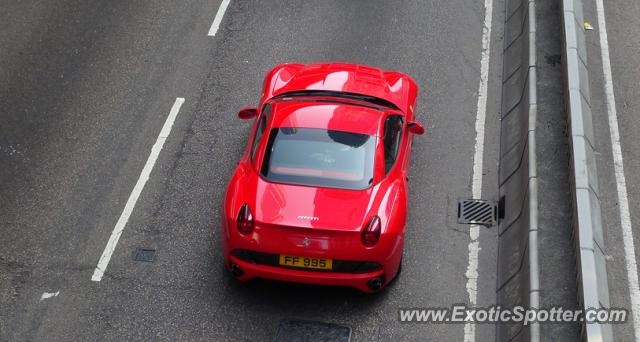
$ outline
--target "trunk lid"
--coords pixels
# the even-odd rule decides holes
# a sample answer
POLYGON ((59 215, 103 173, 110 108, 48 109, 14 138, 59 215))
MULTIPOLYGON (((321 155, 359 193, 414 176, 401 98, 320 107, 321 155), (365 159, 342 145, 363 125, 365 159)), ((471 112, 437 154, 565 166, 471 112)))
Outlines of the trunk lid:
POLYGON ((259 179, 257 183, 257 188, 254 208, 255 212, 256 223, 261 224, 339 231, 360 231, 369 217, 368 213, 371 211, 376 186, 363 190, 350 190, 272 183, 259 179))

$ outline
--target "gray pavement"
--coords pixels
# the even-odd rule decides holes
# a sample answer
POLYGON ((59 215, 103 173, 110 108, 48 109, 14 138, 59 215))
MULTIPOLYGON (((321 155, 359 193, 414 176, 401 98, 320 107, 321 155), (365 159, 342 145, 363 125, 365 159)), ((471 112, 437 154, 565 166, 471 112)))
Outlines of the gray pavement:
MULTIPOLYGON (((640 135, 640 118, 638 114, 640 110, 640 87, 638 83, 640 76, 640 5, 637 1, 622 0, 614 2, 604 2, 613 84, 617 105, 617 112, 629 205, 631 222, 633 229, 636 256, 640 254, 640 208, 637 203, 640 199, 640 135)), ((594 31, 586 31, 590 86, 595 134, 600 194, 602 209, 605 244, 609 257, 607 267, 611 306, 630 308, 629 288, 626 268, 615 178, 605 94, 597 12, 595 0, 586 0, 584 4, 585 18, 594 27, 594 31)), ((632 323, 613 325, 615 341, 630 341, 634 339, 632 323)))
MULTIPOLYGON (((232 1, 215 38, 206 35, 220 2, 216 1, 91 2, 66 0, 54 2, 4 2, 0 7, 0 47, 0 73, 0 188, 0 308, 0 340, 165 340, 266 341, 273 338, 279 319, 290 318, 339 323, 353 327, 353 340, 458 341, 463 338, 463 325, 398 323, 397 310, 403 307, 444 307, 468 301, 465 275, 468 259, 468 227, 456 224, 456 199, 470 196, 483 13, 482 2, 450 1, 438 3, 410 1, 400 3, 352 1, 300 2, 232 1), (421 87, 417 117, 426 124, 427 133, 415 141, 412 160, 410 209, 403 273, 395 284, 379 295, 362 295, 352 290, 265 282, 238 283, 223 270, 219 249, 218 212, 226 183, 249 135, 249 124, 235 119, 238 108, 258 102, 263 75, 279 63, 335 60, 368 64, 409 73, 421 87), (101 282, 90 281, 93 270, 171 106, 177 96, 187 99, 101 282), (137 247, 157 248, 155 263, 134 262, 132 254, 137 247), (60 295, 40 302, 41 293, 60 290, 60 295)), ((503 1, 495 1, 484 168, 485 199, 496 197, 503 7, 503 1)), ((481 230, 478 305, 485 306, 495 303, 496 229, 481 230)), ((477 341, 493 340, 493 325, 478 325, 477 341)))

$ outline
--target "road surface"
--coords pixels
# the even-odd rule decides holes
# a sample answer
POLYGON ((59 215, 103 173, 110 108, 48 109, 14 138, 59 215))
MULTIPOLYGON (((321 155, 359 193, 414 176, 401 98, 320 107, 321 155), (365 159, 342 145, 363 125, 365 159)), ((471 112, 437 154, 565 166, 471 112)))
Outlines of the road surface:
MULTIPOLYGON (((217 0, 135 2, 127 1, 26 1, 0 4, 0 167, 0 289, 0 340, 158 340, 271 341, 281 319, 298 319, 337 323, 353 328, 353 341, 389 340, 406 341, 463 341, 464 324, 399 324, 398 309, 408 307, 447 307, 456 303, 469 303, 469 291, 477 291, 477 306, 495 304, 496 229, 480 229, 477 286, 473 276, 476 262, 469 262, 470 227, 456 224, 456 201, 471 196, 478 111, 486 111, 483 169, 483 198, 496 199, 502 41, 504 2, 493 1, 487 76, 481 80, 482 38, 486 10, 482 1, 404 2, 374 1, 230 1, 214 37, 208 34, 221 3, 217 0), (421 87, 417 117, 425 123, 426 135, 415 139, 410 179, 411 193, 403 273, 395 284, 378 295, 362 295, 352 290, 263 282, 238 283, 222 268, 217 222, 224 188, 248 138, 250 125, 236 118, 239 107, 257 104, 263 75, 277 63, 347 61, 407 72, 421 87), (186 99, 125 227, 101 282, 91 281, 92 274, 177 97, 186 99), (134 261, 134 250, 144 247, 156 249, 154 262, 134 261), (481 81, 487 84, 487 108, 477 107, 481 81)), ((476 341, 493 340, 493 325, 477 325, 476 341)), ((630 156, 638 153, 629 142, 625 151, 630 156)), ((625 135, 638 130, 627 124, 625 135)))
MULTIPOLYGON (((640 149, 640 118, 638 114, 640 110, 640 86, 638 82, 640 75, 640 3, 632 1, 603 2, 600 11, 596 0, 586 0, 585 5, 585 19, 594 29, 586 32, 590 86, 595 134, 595 142, 606 251, 608 255, 607 267, 611 306, 632 309, 634 300, 640 304, 640 293, 630 285, 629 279, 635 277, 637 282, 637 258, 640 254, 640 149), (606 44, 601 44, 603 32, 607 33, 606 44), (618 161, 622 162, 618 174, 615 165, 618 161), (627 206, 621 204, 621 195, 626 198, 627 206), (617 134, 620 139, 611 139, 617 134), (636 265, 631 265, 630 261, 636 261, 636 265)), ((640 321, 634 325, 631 319, 628 323, 613 325, 615 340, 630 341, 635 337, 636 341, 640 339, 640 321)), ((640 307, 636 306, 636 318, 640 313, 640 307)))

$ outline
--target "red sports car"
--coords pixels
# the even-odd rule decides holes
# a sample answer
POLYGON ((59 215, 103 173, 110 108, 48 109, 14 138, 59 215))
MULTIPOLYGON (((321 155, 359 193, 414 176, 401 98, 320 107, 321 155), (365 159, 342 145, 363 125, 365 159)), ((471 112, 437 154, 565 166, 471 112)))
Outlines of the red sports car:
POLYGON ((402 258, 407 210, 408 185, 407 180, 413 134, 424 134, 424 127, 413 118, 418 89, 416 83, 405 74, 361 65, 341 63, 319 64, 283 64, 271 70, 264 80, 262 97, 258 108, 245 107, 238 114, 241 119, 256 119, 247 147, 228 185, 222 215, 222 243, 224 259, 227 267, 238 280, 248 280, 256 277, 302 283, 351 286, 365 292, 375 292, 385 287, 399 272, 402 258))

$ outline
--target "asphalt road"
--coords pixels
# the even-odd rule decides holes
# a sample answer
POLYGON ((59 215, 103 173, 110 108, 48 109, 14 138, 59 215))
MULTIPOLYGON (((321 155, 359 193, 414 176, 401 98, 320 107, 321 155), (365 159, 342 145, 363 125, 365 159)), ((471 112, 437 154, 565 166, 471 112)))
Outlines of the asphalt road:
MULTIPOLYGON (((612 81, 615 98, 622 156, 629 206, 629 211, 636 257, 640 255, 640 172, 640 118, 638 114, 640 110, 640 86, 638 82, 640 75, 640 4, 635 1, 622 0, 614 2, 604 2, 604 16, 606 20, 612 81)), ((604 228, 605 245, 609 256, 607 264, 609 286, 612 306, 631 308, 631 302, 624 246, 624 237, 622 231, 616 180, 604 80, 603 60, 601 56, 600 31, 596 4, 595 0, 586 0, 585 5, 585 17, 595 29, 588 32, 586 37, 587 45, 590 85, 595 133, 597 162, 604 228)), ((633 324, 629 323, 613 325, 615 340, 630 341, 634 339, 633 324)), ((636 341, 640 336, 635 336, 636 341)))
MULTIPOLYGON (((221 2, 200 0, 139 2, 123 1, 26 1, 0 4, 0 202, 0 340, 150 340, 271 341, 281 318, 339 323, 353 328, 353 341, 412 340, 462 341, 463 324, 400 324, 397 309, 408 307, 443 307, 468 302, 467 278, 469 227, 456 224, 456 199, 470 197, 484 10, 482 2, 296 1, 231 1, 216 37, 206 35, 221 2), (257 104, 263 75, 278 63, 346 60, 406 72, 421 85, 417 117, 426 124, 427 133, 414 141, 409 219, 403 273, 395 284, 378 295, 362 295, 353 290, 264 282, 238 283, 223 270, 216 222, 224 188, 247 140, 250 125, 235 118, 241 106, 257 104), (134 210, 101 282, 90 281, 96 264, 176 97, 186 98, 176 122, 134 210), (132 254, 140 247, 156 248, 154 263, 134 262, 132 254), (41 300, 42 293, 60 291, 56 297, 41 300)), ((502 39, 504 1, 494 1, 484 164, 484 199, 496 198, 502 39)), ((482 228, 480 235, 478 306, 495 303, 496 230, 482 228)), ((493 325, 477 325, 476 341, 493 340, 493 325)))

